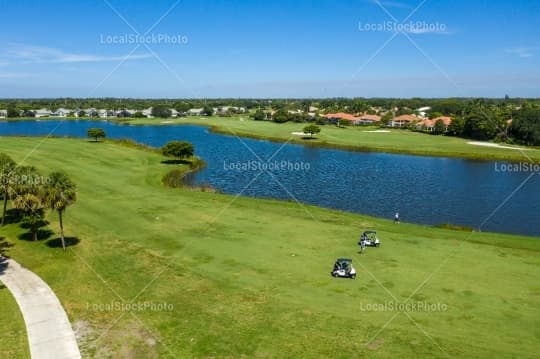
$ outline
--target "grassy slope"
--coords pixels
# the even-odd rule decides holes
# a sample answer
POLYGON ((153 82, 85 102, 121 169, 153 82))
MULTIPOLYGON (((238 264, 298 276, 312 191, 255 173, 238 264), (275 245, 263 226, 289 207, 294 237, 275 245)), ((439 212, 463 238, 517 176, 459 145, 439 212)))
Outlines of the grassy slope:
MULTIPOLYGON (((332 126, 322 126, 322 130, 317 140, 310 140, 309 144, 340 147, 352 149, 439 156, 458 157, 477 159, 495 159, 517 161, 528 161, 527 157, 517 150, 474 146, 466 143, 470 141, 461 138, 441 136, 437 136, 404 130, 394 130, 390 133, 380 133, 364 132, 379 129, 374 127, 351 126, 343 128, 332 126)), ((209 125, 216 131, 228 134, 232 134, 285 141, 290 140, 294 142, 307 143, 298 136, 291 135, 292 132, 302 131, 303 124, 294 123, 276 124, 272 122, 258 122, 249 120, 247 115, 228 118, 214 117, 192 117, 165 120, 155 119, 140 119, 128 121, 133 124, 158 124, 164 121, 174 124, 187 123, 209 125)), ((540 161, 540 149, 529 148, 525 152, 527 156, 536 161, 540 161)))
MULTIPOLYGON (((159 179, 168 169, 157 154, 106 143, 96 144, 70 139, 47 139, 26 160, 47 173, 50 169, 65 169, 79 185, 79 202, 67 211, 65 222, 67 236, 77 236, 80 242, 65 253, 42 242, 37 243, 16 239, 24 231, 15 224, 9 225, 2 233, 16 245, 9 250, 12 256, 44 278, 56 292, 76 326, 84 329, 81 343, 85 353, 102 357, 111 356, 154 357, 174 353, 173 357, 326 357, 439 357, 443 355, 466 357, 533 357, 540 343, 540 285, 540 240, 532 238, 484 233, 464 233, 406 224, 395 225, 385 220, 311 207, 306 211, 293 203, 239 198, 231 204, 232 196, 169 189, 160 185, 159 179), (446 304, 446 312, 410 312, 415 324, 404 314, 399 314, 369 345, 364 346, 397 312, 361 310, 367 306, 392 301, 392 297, 379 283, 401 301, 413 295, 412 301, 446 304), (175 307, 172 311, 143 311, 132 313, 96 310, 95 306, 118 300, 114 292, 127 300, 165 302, 175 307), (329 274, 334 258, 343 256, 352 257, 359 273, 357 281, 333 279, 329 274), (376 228, 384 245, 379 249, 369 249, 365 255, 357 254, 356 238, 363 228, 376 228), (420 290, 414 291, 426 278, 430 278, 420 290)), ((0 138, 0 150, 20 160, 42 140, 29 138, 0 138)), ((51 230, 58 231, 57 216, 49 215, 51 230)))

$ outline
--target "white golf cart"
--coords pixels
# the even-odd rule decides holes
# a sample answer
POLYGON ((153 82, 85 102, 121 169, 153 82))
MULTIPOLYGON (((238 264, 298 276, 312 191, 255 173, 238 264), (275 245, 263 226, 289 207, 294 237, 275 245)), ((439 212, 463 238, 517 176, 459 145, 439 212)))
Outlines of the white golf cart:
POLYGON ((380 246, 380 242, 377 236, 377 235, 376 231, 368 230, 370 231, 366 231, 361 235, 360 240, 358 244, 361 246, 363 241, 364 246, 369 247, 378 247, 380 246))
POLYGON ((330 274, 334 277, 341 277, 355 279, 356 277, 356 271, 354 267, 352 265, 352 259, 340 258, 338 259, 337 259, 334 265, 333 270, 330 274))

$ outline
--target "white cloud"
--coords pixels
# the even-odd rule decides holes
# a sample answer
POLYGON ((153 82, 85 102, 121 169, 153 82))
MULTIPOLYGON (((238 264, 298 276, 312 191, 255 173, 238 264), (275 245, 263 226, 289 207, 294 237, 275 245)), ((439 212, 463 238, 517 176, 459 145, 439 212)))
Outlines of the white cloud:
POLYGON ((539 50, 540 50, 540 47, 536 46, 537 47, 519 47, 507 49, 504 51, 507 53, 516 55, 522 58, 528 58, 533 57, 535 52, 539 50))
POLYGON ((0 59, 0 63, 10 60, 14 60, 21 61, 25 63, 72 63, 95 62, 130 60, 146 59, 153 56, 150 54, 132 54, 126 58, 126 55, 122 56, 108 56, 88 54, 82 54, 67 52, 60 49, 48 47, 20 44, 11 44, 6 47, 4 54, 4 59, 0 59))

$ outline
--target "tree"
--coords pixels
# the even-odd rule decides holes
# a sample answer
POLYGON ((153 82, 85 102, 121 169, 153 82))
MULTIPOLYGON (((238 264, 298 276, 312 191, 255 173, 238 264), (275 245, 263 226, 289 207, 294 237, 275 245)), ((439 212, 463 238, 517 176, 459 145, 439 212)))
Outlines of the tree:
POLYGON ((464 130, 465 122, 464 118, 460 116, 456 116, 452 118, 452 122, 449 126, 448 133, 454 136, 460 136, 462 135, 464 130))
POLYGON ((172 114, 170 109, 165 105, 155 105, 152 109, 152 116, 162 118, 167 118, 171 117, 172 114))
POLYGON ((257 109, 251 116, 252 119, 256 121, 262 121, 266 119, 266 114, 261 109, 257 109))
POLYGON ((15 104, 9 104, 7 108, 7 117, 10 118, 19 117, 19 112, 15 104))
POLYGON ((95 139, 95 142, 98 142, 98 139, 101 138, 105 138, 106 136, 106 134, 104 130, 100 128, 89 128, 87 132, 87 136, 95 139))
POLYGON ((527 145, 540 145, 540 108, 524 108, 517 112, 510 126, 510 132, 517 142, 527 145))
POLYGON ((435 122, 434 127, 434 133, 437 134, 441 134, 445 132, 445 125, 443 120, 441 119, 439 119, 435 122))
POLYGON ((132 117, 135 118, 146 118, 146 116, 140 111, 136 111, 133 115, 132 117))
POLYGON ((173 157, 179 159, 188 158, 193 156, 194 152, 194 146, 190 142, 182 141, 169 141, 162 149, 162 154, 167 157, 173 157))
POLYGON ((15 198, 13 202, 13 206, 23 212, 22 223, 28 227, 32 235, 33 240, 36 241, 38 240, 38 230, 44 223, 43 219, 44 207, 41 196, 40 198, 37 194, 28 193, 23 195, 19 195, 15 198))
POLYGON ((432 119, 443 116, 444 115, 440 112, 434 111, 428 114, 429 119, 432 119))
POLYGON ((311 135, 309 136, 312 137, 313 137, 313 135, 320 133, 321 130, 319 126, 312 124, 304 127, 303 132, 311 135))
POLYGON ((463 135, 476 139, 483 140, 489 140, 494 138, 497 134, 500 128, 500 122, 495 113, 491 109, 479 107, 474 109, 465 117, 465 121, 463 135))
POLYGON ((38 237, 38 228, 43 225, 43 214, 45 207, 42 184, 39 180, 41 177, 34 167, 24 166, 26 167, 19 167, 17 171, 20 180, 15 184, 14 193, 13 207, 17 209, 23 213, 22 222, 30 229, 34 241, 37 241, 38 237))
POLYGON ((85 111, 81 110, 77 113, 77 117, 85 117, 86 115, 85 111))
POLYGON ((10 189, 13 184, 12 180, 15 175, 16 163, 7 155, 3 153, 0 153, 0 180, 1 188, 3 199, 3 206, 2 219, 0 225, 3 226, 5 222, 6 211, 7 207, 7 203, 10 196, 10 189))
POLYGON ((279 110, 275 112, 272 118, 274 122, 279 123, 284 123, 288 121, 289 121, 290 118, 288 113, 284 110, 279 110))
POLYGON ((202 114, 206 116, 212 116, 214 113, 213 108, 208 105, 206 105, 203 107, 203 111, 202 114))
POLYGON ((67 207, 76 202, 77 192, 76 184, 63 172, 54 172, 50 174, 44 190, 44 203, 51 209, 59 214, 59 220, 62 246, 65 252, 66 247, 65 242, 63 224, 63 214, 67 208, 67 207))

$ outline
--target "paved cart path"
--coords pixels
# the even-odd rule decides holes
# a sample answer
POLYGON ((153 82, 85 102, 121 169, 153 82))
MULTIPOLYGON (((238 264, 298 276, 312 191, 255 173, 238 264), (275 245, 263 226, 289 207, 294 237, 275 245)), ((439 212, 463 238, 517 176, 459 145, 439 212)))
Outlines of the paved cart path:
POLYGON ((53 291, 39 276, 28 270, 12 259, 4 259, 0 265, 0 281, 9 289, 16 301, 22 313, 25 322, 29 345, 32 359, 73 359, 81 357, 74 333, 68 318, 62 306, 53 291))

